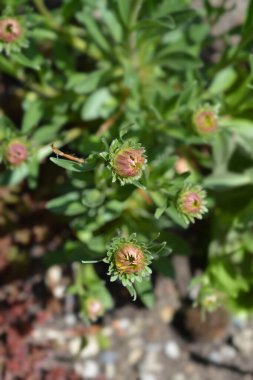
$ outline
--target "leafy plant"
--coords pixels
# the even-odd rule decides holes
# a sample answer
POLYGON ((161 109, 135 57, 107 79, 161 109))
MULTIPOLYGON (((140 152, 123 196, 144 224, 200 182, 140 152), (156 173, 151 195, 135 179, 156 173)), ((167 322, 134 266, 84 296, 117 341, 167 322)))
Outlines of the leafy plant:
POLYGON ((82 279, 70 289, 83 299, 83 312, 93 320, 113 305, 105 284, 95 272, 95 262, 105 260, 109 265, 109 275, 120 280, 133 296, 137 293, 149 308, 153 303, 151 273, 154 269, 164 275, 171 275, 169 253, 207 257, 208 264, 200 278, 193 280, 200 288, 197 303, 210 310, 223 303, 233 310, 239 312, 251 312, 252 271, 251 258, 253 247, 250 242, 252 201, 253 161, 252 83, 253 63, 251 52, 251 32, 253 24, 253 2, 250 0, 243 25, 231 28, 225 35, 211 33, 213 26, 228 10, 223 6, 215 7, 205 0, 199 10, 188 0, 63 0, 59 6, 48 9, 43 1, 7 0, 2 3, 3 13, 0 19, 0 68, 7 84, 13 83, 12 90, 6 93, 0 116, 0 132, 2 169, 0 180, 5 187, 23 183, 39 192, 41 179, 47 172, 54 171, 54 185, 47 199, 47 207, 50 212, 64 216, 70 232, 63 245, 45 258, 46 263, 84 261, 82 279), (203 223, 199 221, 194 229, 189 224, 203 217, 203 223), (97 315, 90 315, 90 304, 97 315), (157 242, 147 245, 159 235, 157 242))

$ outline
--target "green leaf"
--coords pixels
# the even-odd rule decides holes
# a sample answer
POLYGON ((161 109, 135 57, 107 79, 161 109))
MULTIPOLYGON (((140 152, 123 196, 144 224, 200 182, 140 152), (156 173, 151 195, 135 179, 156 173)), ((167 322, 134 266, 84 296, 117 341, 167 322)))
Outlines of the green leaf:
POLYGON ((108 53, 111 52, 111 47, 110 45, 100 30, 97 23, 92 16, 87 13, 87 11, 84 11, 77 14, 77 16, 78 21, 79 21, 86 26, 88 32, 100 48, 108 53))
POLYGON ((137 294, 140 298, 143 303, 146 307, 151 308, 153 307, 155 303, 155 299, 152 285, 150 277, 149 279, 142 279, 141 282, 137 282, 135 283, 135 287, 137 294))
POLYGON ((141 21, 136 25, 136 29, 145 30, 150 30, 154 29, 157 33, 158 30, 163 30, 164 32, 169 29, 173 29, 175 27, 175 23, 172 17, 168 16, 168 17, 162 19, 146 19, 141 21))
POLYGON ((91 208, 95 208, 99 206, 103 203, 105 198, 105 194, 96 189, 88 189, 84 191, 82 197, 82 203, 86 206, 91 208))
POLYGON ((215 188, 218 187, 222 188, 244 186, 253 183, 253 181, 249 174, 245 173, 224 173, 221 175, 212 175, 207 177, 203 182, 205 187, 215 188))
POLYGON ((118 9, 121 19, 125 25, 126 26, 130 25, 129 24, 131 1, 132 2, 131 0, 116 0, 117 2, 118 9))
POLYGON ((81 111, 81 114, 82 120, 92 120, 100 117, 101 115, 101 107, 107 102, 110 97, 110 94, 108 89, 106 88, 102 88, 93 93, 87 98, 81 111))
POLYGON ((249 0, 248 5, 248 7, 246 11, 246 16, 243 27, 242 31, 243 35, 246 35, 251 34, 253 26, 253 0, 249 0))
POLYGON ((188 69, 196 69, 202 67, 203 65, 202 61, 197 57, 185 52, 170 52, 172 53, 168 53, 166 58, 162 59, 158 59, 158 63, 165 67, 167 67, 177 71, 184 71, 188 69))
POLYGON ((50 160, 57 165, 67 170, 73 171, 80 172, 84 171, 83 166, 84 168, 84 164, 80 164, 75 162, 63 159, 60 159, 51 157, 50 160))
POLYGON ((27 100, 24 104, 25 113, 22 122, 22 132, 26 133, 30 132, 33 128, 37 126, 39 122, 43 115, 43 106, 41 100, 36 98, 31 100, 27 100))
POLYGON ((230 67, 228 67, 217 73, 215 77, 208 90, 210 94, 214 95, 219 94, 228 90, 234 84, 238 77, 238 75, 234 68, 230 67))
POLYGON ((115 16, 111 11, 107 10, 103 10, 103 14, 102 15, 104 22, 105 22, 108 29, 109 30, 112 37, 116 43, 120 43, 122 40, 123 36, 123 32, 122 27, 115 16))
POLYGON ((156 219, 160 219, 160 218, 166 210, 167 206, 167 204, 165 207, 157 208, 154 215, 156 219))
POLYGON ((104 70, 96 70, 89 74, 79 73, 73 73, 69 78, 69 80, 66 86, 67 89, 73 89, 76 93, 81 94, 87 94, 93 92, 98 86, 106 71, 104 70))
POLYGON ((27 57, 21 53, 13 53, 12 56, 13 61, 19 63, 21 65, 35 70, 39 70, 40 69, 40 65, 35 61, 27 57))
POLYGON ((80 200, 80 194, 77 192, 70 192, 68 193, 63 195, 59 197, 53 199, 48 202, 47 203, 46 208, 57 214, 62 214, 67 216, 71 216, 78 215, 86 211, 86 207, 83 206, 80 200))
POLYGON ((157 271, 161 274, 165 276, 165 277, 172 278, 174 277, 174 272, 172 264, 170 260, 166 257, 161 257, 156 260, 152 264, 157 271))

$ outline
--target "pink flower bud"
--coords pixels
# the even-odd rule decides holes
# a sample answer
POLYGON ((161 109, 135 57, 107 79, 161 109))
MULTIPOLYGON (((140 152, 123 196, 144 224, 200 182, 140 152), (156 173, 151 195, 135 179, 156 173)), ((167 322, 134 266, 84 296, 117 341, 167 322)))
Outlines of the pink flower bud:
POLYGON ((145 157, 143 156, 144 152, 144 148, 137 149, 129 148, 125 148, 116 153, 116 154, 114 158, 114 164, 113 164, 115 172, 121 177, 138 177, 140 176, 143 169, 143 167, 146 161, 145 157))
POLYGON ((88 298, 85 302, 85 308, 88 318, 93 321, 97 320, 100 317, 104 314, 104 308, 100 300, 96 298, 88 298))
POLYGON ((177 202, 178 210, 185 216, 186 220, 193 222, 194 222, 194 218, 202 219, 202 214, 203 214, 208 211, 207 210, 206 203, 206 198, 205 200, 206 195, 205 191, 199 186, 194 186, 188 185, 185 189, 181 191, 178 197, 177 202))
POLYGON ((8 163, 14 166, 18 166, 19 165, 26 160, 28 156, 28 152, 26 147, 23 143, 16 141, 10 143, 9 144, 6 149, 5 154, 5 158, 8 163))
POLYGON ((22 32, 20 23, 19 22, 19 21, 13 18, 8 18, 0 20, 0 41, 7 42, 5 43, 10 43, 17 40, 21 35, 22 32))
POLYGON ((142 271, 145 265, 145 257, 141 249, 131 244, 124 244, 115 254, 115 264, 118 271, 122 273, 127 274, 136 273, 142 271))
POLYGON ((180 202, 181 202, 181 208, 184 213, 189 214, 193 214, 197 213, 201 210, 202 200, 200 196, 195 192, 187 192, 183 194, 182 194, 180 202))
POLYGON ((193 122, 196 129, 200 134, 207 134, 212 133, 216 131, 218 127, 218 118, 217 114, 214 109, 210 106, 209 105, 205 105, 196 111, 193 117, 193 122))

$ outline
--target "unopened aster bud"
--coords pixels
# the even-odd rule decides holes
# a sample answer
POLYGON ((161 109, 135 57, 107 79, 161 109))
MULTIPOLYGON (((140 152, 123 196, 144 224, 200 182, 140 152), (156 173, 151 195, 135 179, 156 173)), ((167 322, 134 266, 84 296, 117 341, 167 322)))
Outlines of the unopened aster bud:
POLYGON ((144 254, 141 249, 131 244, 124 244, 115 254, 115 263, 117 268, 119 272, 127 274, 136 273, 142 271, 145 265, 145 259, 144 254))
POLYGON ((29 24, 28 18, 24 16, 20 17, 8 17, 0 18, 0 52, 4 50, 8 56, 12 52, 17 52, 24 48, 28 46, 28 42, 26 37, 27 33, 27 28, 29 24))
POLYGON ((15 41, 20 38, 20 37, 22 33, 22 29, 20 23, 17 19, 13 18, 6 18, 1 20, 0 21, 0 40, 6 43, 10 43, 15 41))
POLYGON ((104 307, 100 300, 98 298, 92 297, 90 297, 85 300, 84 309, 85 307, 85 312, 88 318, 92 321, 96 321, 99 317, 103 316, 104 312, 104 307))
POLYGON ((206 205, 206 192, 199 186, 187 185, 179 194, 177 200, 177 207, 179 212, 183 215, 186 222, 194 222, 194 218, 202 219, 202 215, 208 211, 206 205))
POLYGON ((139 149, 137 149, 125 148, 117 153, 115 156, 114 161, 114 167, 115 171, 119 176, 124 177, 137 177, 139 178, 142 172, 143 166, 145 163, 145 157, 143 156, 144 150, 143 148, 139 149))
POLYGON ((122 185, 127 183, 131 183, 141 177, 146 165, 145 149, 139 144, 130 140, 127 141, 123 144, 117 140, 114 140, 110 149, 110 168, 112 169, 113 177, 114 182, 117 178, 122 185))
POLYGON ((217 112, 215 108, 208 104, 206 104, 200 108, 194 113, 193 118, 193 123, 196 130, 199 134, 210 134, 215 132, 218 128, 218 116, 217 112))
POLYGON ((128 238, 118 237, 113 239, 111 243, 108 247, 106 260, 105 258, 104 261, 109 264, 109 270, 108 274, 111 275, 111 281, 115 281, 117 279, 121 280, 123 285, 126 286, 131 287, 135 280, 141 281, 143 277, 150 276, 151 270, 149 266, 153 258, 151 254, 148 249, 146 244, 137 242, 135 233, 128 238))
POLYGON ((7 146, 5 150, 5 159, 7 163, 13 166, 18 166, 28 159, 28 153, 27 146, 23 143, 19 141, 11 141, 7 146))

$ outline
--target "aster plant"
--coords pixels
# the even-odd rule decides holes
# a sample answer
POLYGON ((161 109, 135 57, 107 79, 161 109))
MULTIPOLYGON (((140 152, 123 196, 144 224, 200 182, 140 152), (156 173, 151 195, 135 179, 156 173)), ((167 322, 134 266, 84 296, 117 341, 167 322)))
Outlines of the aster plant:
POLYGON ((64 0, 53 5, 42 0, 0 0, 2 13, 0 20, 0 65, 1 75, 0 94, 2 102, 0 108, 0 183, 5 187, 15 186, 21 197, 24 188, 41 199, 49 219, 52 213, 59 215, 59 225, 63 224, 57 243, 45 257, 46 265, 78 262, 78 270, 73 269, 73 283, 69 290, 79 297, 83 316, 94 321, 114 305, 106 284, 107 276, 127 288, 133 296, 138 296, 149 308, 154 304, 153 273, 173 277, 173 265, 163 243, 175 254, 201 257, 201 260, 192 260, 192 266, 195 262, 208 263, 201 268, 205 281, 200 281, 199 304, 212 310, 222 299, 231 310, 253 311, 250 301, 253 288, 252 272, 247 263, 253 250, 250 238, 252 231, 252 170, 253 166, 252 145, 252 95, 253 61, 251 50, 253 23, 253 1, 249 0, 244 24, 228 31, 226 37, 212 33, 213 26, 226 11, 224 6, 215 7, 208 1, 203 1, 199 10, 188 0, 64 0), (160 251, 148 243, 159 234, 158 242, 165 251, 160 251), (119 229, 120 237, 114 237, 119 229), (238 46, 232 45, 236 39, 238 46))

